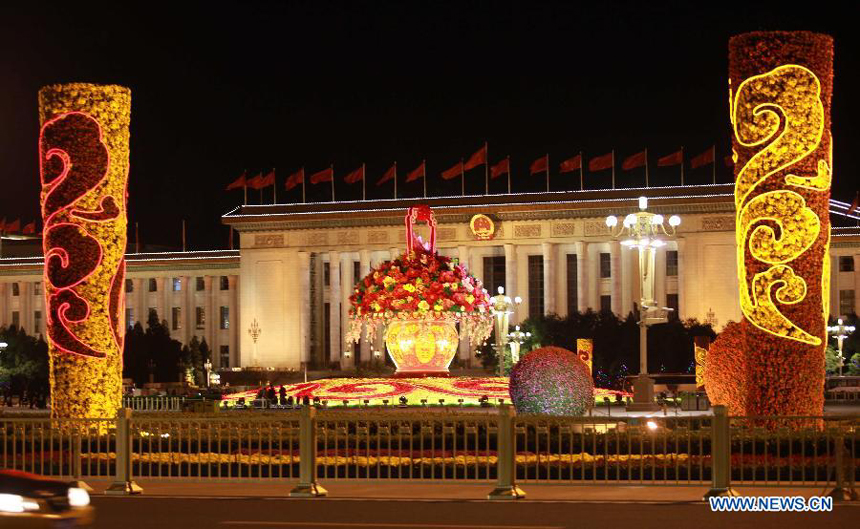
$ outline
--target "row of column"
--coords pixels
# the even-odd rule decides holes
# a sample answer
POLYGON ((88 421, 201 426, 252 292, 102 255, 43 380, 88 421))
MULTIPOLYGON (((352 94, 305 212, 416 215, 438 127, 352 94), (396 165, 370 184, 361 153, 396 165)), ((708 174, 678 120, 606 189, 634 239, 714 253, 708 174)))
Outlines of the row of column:
MULTIPOLYGON (((349 302, 353 284, 379 263, 372 260, 372 255, 380 256, 366 249, 359 251, 359 277, 353 277, 353 253, 328 251, 329 274, 328 297, 330 326, 322 331, 328 333, 331 346, 328 360, 346 367, 354 365, 355 355, 345 359, 343 352, 349 345, 342 340, 347 331, 349 302)), ((634 273, 635 252, 622 248, 618 241, 609 241, 611 310, 617 314, 624 315, 638 302, 638 272, 634 273)), ((575 245, 577 260, 577 296, 576 305, 579 311, 589 307, 599 310, 601 293, 599 245, 579 240, 575 245)), ((562 259, 558 243, 542 242, 544 313, 563 313, 558 294, 559 263, 562 259)), ((310 287, 309 280, 310 252, 298 252, 303 296, 300 312, 300 344, 302 362, 308 362, 311 357, 310 320, 310 287)), ((519 284, 517 245, 506 243, 504 247, 506 274, 505 292, 527 298, 528 279, 523 286, 519 284)), ((666 264, 665 249, 657 252, 656 275, 657 301, 663 304, 666 299, 666 264)), ((678 239, 678 282, 679 312, 683 311, 684 304, 683 273, 683 239, 678 239)), ((375 343, 371 345, 363 338, 360 343, 360 357, 365 360, 370 358, 371 351, 384 349, 380 329, 375 343)), ((457 248, 456 255, 461 261, 472 264, 471 247, 463 245, 457 248)), ((459 354, 462 359, 470 359, 471 353, 467 335, 461 341, 459 354)), ((388 259, 401 254, 399 249, 391 248, 388 259)), ((512 324, 518 322, 525 313, 513 314, 512 324)))

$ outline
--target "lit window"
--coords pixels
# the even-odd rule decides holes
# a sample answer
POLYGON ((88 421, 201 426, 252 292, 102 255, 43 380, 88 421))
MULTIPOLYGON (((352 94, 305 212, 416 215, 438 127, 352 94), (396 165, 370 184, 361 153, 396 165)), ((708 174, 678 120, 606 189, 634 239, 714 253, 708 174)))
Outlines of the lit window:
POLYGON ((42 293, 41 282, 35 282, 34 285, 33 289, 34 291, 34 295, 41 295, 42 293))
POLYGON ((483 258, 483 283, 491 297, 497 294, 499 286, 504 286, 506 281, 505 256, 488 256, 483 258))
POLYGON ((220 367, 225 368, 230 367, 230 353, 228 345, 220 345, 220 367))
POLYGON ((229 307, 221 306, 220 309, 220 329, 229 329, 229 307))
POLYGON ((855 290, 839 290, 839 315, 846 316, 855 313, 855 290))
POLYGON ((133 309, 131 308, 126 308, 125 311, 125 320, 126 326, 127 328, 131 328, 133 327, 135 322, 134 320, 134 316, 133 309))
POLYGON ((181 329, 181 307, 172 307, 171 326, 172 330, 177 330, 181 329))
POLYGON ((150 278, 148 284, 149 282, 149 292, 156 292, 158 291, 157 280, 154 278, 150 278))
POLYGON ((175 277, 173 278, 172 279, 172 289, 174 292, 178 292, 182 290, 182 285, 181 278, 177 278, 175 277))
POLYGON ((670 250, 666 252, 666 276, 671 277, 676 277, 678 274, 678 252, 676 251, 670 250))
POLYGON ((203 329, 205 326, 205 309, 202 307, 196 307, 195 314, 195 321, 197 329, 203 329))
POLYGON ((224 291, 225 290, 229 290, 229 280, 228 276, 220 276, 220 290, 224 291))

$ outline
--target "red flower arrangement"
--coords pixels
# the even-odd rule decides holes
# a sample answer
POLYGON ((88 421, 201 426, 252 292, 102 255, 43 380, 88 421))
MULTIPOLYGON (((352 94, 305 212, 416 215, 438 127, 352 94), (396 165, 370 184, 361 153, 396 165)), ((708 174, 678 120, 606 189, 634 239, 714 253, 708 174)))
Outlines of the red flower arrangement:
POLYGON ((480 280, 469 274, 465 265, 432 251, 429 246, 420 243, 396 259, 381 263, 357 284, 350 298, 351 324, 347 340, 359 341, 362 325, 367 323, 368 339, 372 341, 377 323, 387 324, 395 320, 418 320, 458 322, 462 324, 461 332, 467 332, 473 344, 481 343, 489 336, 492 326, 489 297, 480 280))

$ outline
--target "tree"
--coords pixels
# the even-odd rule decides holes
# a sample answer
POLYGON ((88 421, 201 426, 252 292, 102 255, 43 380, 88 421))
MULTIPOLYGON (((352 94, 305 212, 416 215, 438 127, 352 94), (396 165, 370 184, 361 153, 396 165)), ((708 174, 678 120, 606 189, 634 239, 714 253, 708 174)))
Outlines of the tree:
POLYGON ((48 346, 41 336, 35 337, 27 335, 25 331, 15 326, 11 326, 7 328, 0 328, 0 341, 7 342, 7 346, 0 354, 0 387, 8 403, 13 396, 18 396, 20 400, 27 399, 31 406, 36 405, 43 407, 47 402, 50 392, 48 346))

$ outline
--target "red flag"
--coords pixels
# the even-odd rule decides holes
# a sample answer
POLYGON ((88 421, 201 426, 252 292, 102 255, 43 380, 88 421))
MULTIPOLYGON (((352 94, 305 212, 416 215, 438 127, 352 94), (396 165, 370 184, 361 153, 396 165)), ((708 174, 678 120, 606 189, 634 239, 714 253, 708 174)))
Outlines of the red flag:
POLYGON ((658 167, 664 167, 677 165, 681 165, 683 162, 683 150, 679 150, 675 152, 665 156, 658 159, 657 164, 658 167))
POLYGON ((731 155, 724 157, 724 163, 726 167, 730 167, 730 168, 734 166, 734 159, 732 155, 731 155))
POLYGON ((259 190, 266 186, 262 185, 263 180, 263 176, 261 172, 259 174, 247 180, 247 187, 254 189, 259 190))
POLYGON ((376 183, 377 187, 378 186, 386 182, 395 178, 396 174, 396 161, 384 174, 376 183))
POLYGON ((247 181, 246 172, 243 172, 241 176, 226 187, 227 191, 239 188, 243 188, 247 185, 247 181))
POLYGON ((609 153, 604 155, 593 158, 590 160, 588 165, 591 172, 604 170, 612 168, 614 163, 614 158, 613 153, 609 153))
POLYGON ((24 234, 35 234, 35 221, 28 224, 23 227, 22 232, 24 234))
POLYGON ((294 173, 287 178, 285 185, 286 190, 290 190, 298 186, 304 184, 304 168, 301 168, 300 170, 294 173))
POLYGON ((6 231, 10 233, 16 233, 20 231, 20 219, 16 219, 16 220, 6 226, 6 231))
POLYGON ((270 186, 275 186, 275 171, 274 169, 260 179, 260 187, 263 188, 270 186))
POLYGON ((490 169, 490 178, 494 179, 503 174, 510 174, 510 158, 506 157, 494 165, 490 169))
POLYGON ((314 184, 333 181, 333 177, 334 175, 332 166, 330 168, 323 170, 313 174, 309 179, 311 184, 314 184))
POLYGON ((857 210, 859 205, 860 205, 860 192, 857 192, 853 201, 847 212, 848 215, 850 215, 855 211, 857 210))
POLYGON ((548 154, 539 158, 532 162, 530 166, 530 174, 533 175, 540 172, 544 172, 548 170, 548 154))
POLYGON ((457 176, 462 174, 464 170, 464 165, 462 160, 447 170, 443 171, 441 174, 442 179, 447 180, 453 179, 457 176))
POLYGON ((560 164, 559 173, 565 173, 570 172, 582 169, 582 158, 581 153, 575 156, 564 161, 560 164))
POLYGON ((630 170, 634 168, 645 166, 647 161, 646 153, 648 152, 644 150, 640 152, 630 156, 625 159, 622 164, 622 170, 630 170))
POLYGON ((426 161, 422 161, 422 163, 415 169, 407 174, 405 182, 411 182, 423 177, 426 177, 426 161))
POLYGON ((464 170, 468 170, 472 169, 476 167, 487 163, 487 147, 486 143, 483 147, 471 155, 464 165, 464 170))
POLYGON ((714 163, 714 149, 712 148, 696 156, 691 159, 691 168, 695 169, 702 166, 714 163))
POLYGON ((364 164, 362 166, 351 172, 344 177, 345 183, 350 184, 360 181, 364 179, 364 164))

